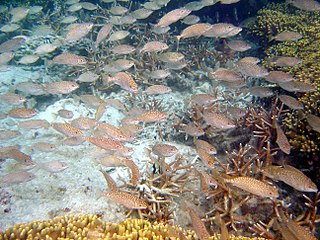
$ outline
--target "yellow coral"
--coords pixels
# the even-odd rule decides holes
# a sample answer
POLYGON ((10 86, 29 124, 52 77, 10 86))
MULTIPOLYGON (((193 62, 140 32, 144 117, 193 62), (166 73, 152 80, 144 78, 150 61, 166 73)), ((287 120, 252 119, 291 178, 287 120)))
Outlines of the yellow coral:
MULTIPOLYGON (((181 228, 162 223, 153 223, 153 224, 146 220, 136 219, 127 219, 119 223, 104 223, 100 217, 96 215, 82 215, 78 216, 64 216, 56 217, 48 221, 38 221, 27 224, 17 224, 1 233, 0 234, 0 240, 15 239, 58 239, 62 240, 71 239, 138 239, 152 239, 156 240, 174 238, 179 239, 183 238, 192 239, 198 239, 193 231, 190 230, 186 231, 181 228)), ((259 238, 237 237, 232 235, 229 239, 240 240, 258 239, 262 240, 265 238, 259 238)), ((219 235, 209 238, 215 240, 219 239, 219 235)))

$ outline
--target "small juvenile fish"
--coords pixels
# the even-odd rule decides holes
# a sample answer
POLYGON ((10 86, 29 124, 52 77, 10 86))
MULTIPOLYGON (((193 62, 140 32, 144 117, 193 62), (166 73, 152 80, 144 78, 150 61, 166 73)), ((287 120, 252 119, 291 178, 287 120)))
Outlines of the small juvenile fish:
POLYGON ((30 108, 16 108, 11 110, 10 110, 7 115, 13 118, 17 118, 21 119, 30 118, 36 115, 37 113, 34 109, 30 108))
POLYGON ((22 92, 27 95, 42 95, 46 94, 46 93, 42 84, 37 84, 30 82, 21 82, 16 85, 16 89, 22 92))
POLYGON ((170 157, 177 153, 178 151, 178 150, 175 146, 167 144, 154 144, 152 148, 152 152, 156 155, 162 158, 166 157, 170 157))
POLYGON ((13 52, 4 52, 0 54, 0 65, 5 65, 9 63, 13 58, 15 55, 15 53, 13 52))
POLYGON ((212 112, 211 111, 207 111, 203 114, 203 118, 207 125, 209 125, 213 127, 214 128, 224 130, 230 129, 235 127, 235 124, 230 119, 225 116, 225 114, 212 112))
POLYGON ((149 87, 142 93, 144 93, 148 95, 155 95, 164 94, 172 92, 172 89, 170 87, 163 85, 153 85, 149 87))
POLYGON ((228 183, 243 190, 252 194, 257 195, 262 197, 277 198, 279 195, 278 190, 274 187, 266 183, 251 177, 236 177, 234 178, 228 178, 224 179, 224 182, 228 183))
POLYGON ((229 69, 223 68, 218 68, 217 70, 213 72, 209 72, 208 75, 210 78, 214 78, 216 80, 220 81, 224 81, 233 82, 243 80, 243 79, 242 75, 238 72, 229 69))
POLYGON ((123 148, 124 146, 124 144, 120 141, 114 139, 102 137, 85 137, 85 141, 86 140, 95 145, 101 148, 108 150, 118 150, 123 148))
POLYGON ((68 81, 58 81, 60 82, 55 82, 46 84, 44 87, 44 89, 47 93, 52 94, 68 94, 74 91, 80 87, 76 82, 68 81))
POLYGON ((200 20, 200 18, 198 16, 194 15, 188 15, 188 16, 184 18, 181 22, 187 25, 193 25, 199 22, 200 20))
POLYGON ((211 156, 206 150, 201 148, 197 148, 196 150, 199 157, 205 166, 206 166, 213 169, 215 168, 214 163, 216 162, 214 157, 211 156))
POLYGON ((213 38, 224 38, 231 37, 237 35, 240 31, 241 33, 242 29, 241 27, 237 27, 232 24, 228 23, 216 23, 218 24, 213 24, 211 28, 207 31, 203 33, 203 36, 213 38))
POLYGON ((177 62, 183 60, 185 56, 182 53, 178 52, 163 52, 165 53, 160 53, 157 57, 159 60, 165 62, 165 63, 170 62, 177 62))
POLYGON ((13 159, 19 162, 20 163, 27 165, 33 165, 34 163, 32 160, 31 156, 24 153, 19 150, 20 149, 14 148, 11 148, 7 149, 3 150, 5 151, 1 151, 1 158, 6 159, 13 159))
POLYGON ((192 95, 191 100, 191 104, 195 104, 200 106, 203 107, 207 107, 216 101, 217 101, 216 97, 210 94, 206 94, 207 93, 203 94, 196 94, 192 95))
POLYGON ((64 162, 58 160, 54 160, 52 161, 51 161, 39 164, 40 168, 44 169, 46 171, 51 173, 55 173, 63 171, 68 168, 68 165, 64 162))
POLYGON ((105 192, 102 194, 108 197, 112 200, 119 204, 120 204, 130 209, 147 209, 148 207, 148 205, 146 201, 137 197, 134 195, 130 193, 118 190, 116 191, 105 192))
POLYGON ((87 10, 89 11, 93 11, 97 9, 98 7, 98 6, 90 2, 82 2, 80 3, 82 7, 82 8, 87 10))
POLYGON ((193 124, 189 123, 191 124, 182 125, 181 128, 182 126, 182 130, 186 135, 186 139, 187 137, 187 135, 194 137, 196 137, 203 136, 205 133, 203 129, 199 126, 197 126, 193 124))
POLYGON ((279 95, 278 97, 281 101, 282 103, 286 105, 290 108, 295 110, 300 109, 304 109, 304 107, 302 103, 295 98, 288 95, 281 94, 283 95, 279 95))
POLYGON ((313 130, 318 132, 319 134, 320 132, 320 118, 318 116, 311 114, 307 114, 307 120, 310 126, 311 126, 313 130))
POLYGON ((245 61, 238 61, 236 64, 237 69, 244 75, 251 77, 261 78, 267 76, 269 73, 266 68, 260 66, 254 63, 249 62, 245 61))
POLYGON ((51 123, 51 127, 52 127, 57 131, 63 134, 68 137, 81 136, 83 135, 82 131, 80 129, 73 126, 67 123, 51 123))
POLYGON ((81 116, 77 118, 73 120, 72 120, 70 124, 74 127, 78 128, 82 130, 88 130, 93 128, 96 124, 96 120, 94 119, 89 118, 81 116))
POLYGON ((30 54, 28 55, 26 55, 21 58, 18 62, 21 64, 25 64, 26 65, 35 63, 37 60, 38 62, 39 56, 30 54))
POLYGON ((19 29, 21 27, 17 24, 13 24, 14 23, 10 24, 7 24, 1 27, 0 30, 1 31, 6 33, 10 33, 15 31, 19 29))
POLYGON ((72 53, 63 53, 61 54, 56 56, 52 59, 52 63, 59 64, 71 65, 74 66, 83 65, 87 64, 87 62, 84 56, 77 55, 72 53))
POLYGON ((210 236, 210 235, 207 229, 206 228, 205 224, 202 222, 200 218, 197 214, 193 209, 189 207, 188 210, 188 212, 192 222, 193 228, 200 240, 209 240, 210 236))
POLYGON ((15 7, 17 8, 12 8, 9 13, 12 15, 11 21, 12 23, 21 21, 22 20, 28 15, 29 11, 29 9, 24 7, 15 7))
POLYGON ((64 144, 68 146, 78 146, 82 144, 85 140, 83 136, 73 136, 75 137, 70 137, 63 140, 63 144, 64 144))
POLYGON ((127 135, 121 130, 113 125, 108 123, 98 122, 95 124, 98 128, 97 131, 100 136, 106 135, 111 138, 120 141, 129 141, 133 139, 128 139, 128 135, 127 135))
POLYGON ((117 45, 111 48, 110 49, 110 50, 113 54, 122 55, 133 53, 136 50, 135 47, 132 46, 127 44, 119 44, 121 45, 117 45))
POLYGON ((112 6, 110 10, 109 10, 112 15, 124 15, 127 11, 128 13, 129 9, 125 7, 119 6, 112 6))
POLYGON ((107 104, 106 102, 101 102, 97 108, 95 114, 95 120, 98 121, 100 120, 104 113, 106 108, 107 104))
POLYGON ((279 180, 284 182, 299 191, 306 192, 317 192, 318 190, 316 184, 313 183, 310 178, 309 178, 305 175, 299 170, 293 167, 288 165, 284 165, 283 167, 281 166, 268 166, 262 169, 262 172, 268 177, 274 180, 279 180))
POLYGON ((34 54, 41 55, 53 52, 57 47, 56 45, 52 44, 43 44, 39 46, 38 46, 35 51, 34 54))
POLYGON ((148 75, 151 79, 164 79, 171 75, 171 72, 169 70, 165 69, 159 69, 151 71, 148 75))
POLYGON ((273 91, 270 88, 262 86, 254 86, 250 88, 249 89, 250 93, 254 96, 263 98, 266 97, 271 97, 273 95, 273 91))
POLYGON ((201 191, 207 196, 209 195, 209 188, 210 186, 214 186, 214 187, 218 186, 218 183, 212 176, 205 172, 198 172, 200 176, 201 191))
POLYGON ((283 31, 285 32, 278 33, 276 36, 272 37, 272 40, 281 41, 281 42, 284 41, 295 41, 300 39, 304 36, 300 34, 301 33, 290 31, 283 31))
POLYGON ((128 31, 121 30, 117 31, 110 35, 110 36, 107 41, 111 42, 114 41, 118 41, 123 39, 130 35, 130 32, 128 31))
POLYGON ((26 171, 19 171, 17 172, 10 173, 6 175, 5 175, 0 178, 0 185, 3 185, 8 186, 16 184, 23 183, 30 181, 35 178, 35 175, 33 173, 26 171))
POLYGON ((294 57, 278 56, 267 60, 271 63, 277 65, 275 66, 284 67, 292 67, 302 62, 302 60, 294 57))
POLYGON ((153 12, 154 11, 144 8, 139 8, 141 9, 136 9, 136 10, 131 12, 130 15, 134 17, 135 19, 139 20, 148 18, 153 12))

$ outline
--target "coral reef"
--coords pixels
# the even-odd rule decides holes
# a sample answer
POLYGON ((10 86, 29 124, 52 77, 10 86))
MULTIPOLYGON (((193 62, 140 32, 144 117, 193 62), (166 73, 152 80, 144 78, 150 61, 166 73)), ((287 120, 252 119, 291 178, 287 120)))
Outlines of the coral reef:
POLYGON ((313 164, 314 172, 319 172, 319 161, 318 157, 320 153, 320 134, 310 128, 304 116, 309 113, 319 116, 320 112, 319 102, 320 94, 320 64, 318 60, 320 56, 319 46, 320 42, 319 29, 320 31, 320 15, 319 11, 311 12, 299 10, 289 5, 283 3, 281 4, 271 4, 259 11, 257 16, 258 22, 249 30, 253 33, 262 38, 263 43, 265 43, 265 53, 267 58, 264 62, 265 66, 272 70, 281 70, 290 73, 298 81, 312 84, 318 90, 305 93, 295 93, 299 100, 304 106, 304 110, 300 111, 290 110, 284 117, 282 124, 286 128, 285 132, 293 148, 302 159, 309 158, 309 164, 313 164), (292 67, 277 67, 269 64, 267 60, 276 56, 293 56, 302 60, 302 63, 292 67), (270 44, 269 40, 275 35, 283 31, 295 31, 302 34, 303 38, 297 41, 289 41, 278 43, 270 44))
MULTIPOLYGON (((183 239, 192 239, 197 238, 193 230, 184 230, 178 227, 163 223, 152 223, 146 220, 136 219, 127 219, 119 223, 105 223, 98 215, 80 215, 78 216, 64 216, 56 217, 51 220, 45 221, 38 221, 26 224, 18 224, 11 228, 7 229, 4 233, 0 233, 0 239, 58 239, 122 239, 168 239, 173 237, 183 239)), ((246 239, 265 239, 263 238, 252 238, 237 236, 231 236, 231 239, 245 240, 246 239)), ((210 237, 210 239, 220 239, 218 235, 210 237)))

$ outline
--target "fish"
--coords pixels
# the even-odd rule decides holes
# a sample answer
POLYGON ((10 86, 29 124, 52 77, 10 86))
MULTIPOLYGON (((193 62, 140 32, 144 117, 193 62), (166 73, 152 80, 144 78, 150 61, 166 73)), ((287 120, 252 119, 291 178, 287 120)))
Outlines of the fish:
POLYGON ((148 42, 141 48, 139 52, 141 53, 150 52, 157 52, 167 50, 169 47, 166 43, 158 41, 151 41, 149 42, 148 42))
POLYGON ((81 116, 80 117, 73 119, 70 124, 74 127, 78 128, 82 130, 88 130, 94 128, 95 125, 96 127, 97 121, 94 119, 89 118, 81 116))
POLYGON ((123 89, 129 92, 133 93, 137 93, 138 89, 138 85, 137 84, 134 80, 128 73, 124 72, 119 72, 117 73, 111 77, 107 77, 106 79, 109 83, 110 81, 118 85, 123 89))
POLYGON ((95 44, 95 48, 98 48, 101 42, 105 40, 108 36, 111 31, 113 26, 111 25, 113 24, 108 23, 104 25, 103 25, 99 31, 96 38, 95 44))
POLYGON ((42 44, 36 48, 36 51, 35 49, 34 54, 38 55, 42 55, 50 53, 56 50, 57 49, 57 45, 52 44, 48 43, 49 44, 42 44))
POLYGON ((297 65, 301 63, 302 61, 303 60, 293 57, 281 56, 277 56, 272 58, 267 59, 267 61, 279 67, 292 67, 297 65))
POLYGON ((55 150, 56 148, 57 147, 53 144, 46 142, 38 142, 34 144, 30 147, 34 152, 34 150, 44 152, 51 152, 55 150))
POLYGON ((232 120, 226 117, 225 114, 208 111, 205 111, 203 114, 203 118, 207 125, 209 125, 214 128, 222 130, 225 130, 230 129, 235 127, 235 125, 232 120))
POLYGON ((258 65, 257 64, 245 61, 238 61, 236 64, 236 68, 237 68, 239 72, 246 76, 260 78, 266 77, 269 73, 267 69, 258 65))
POLYGON ((68 137, 82 136, 83 135, 83 131, 82 133, 81 129, 75 127, 67 123, 52 123, 49 125, 57 131, 63 134, 68 137))
POLYGON ((12 24, 7 24, 2 26, 0 29, 0 31, 7 33, 9 33, 14 32, 20 28, 21 27, 17 24, 11 23, 12 24))
POLYGON ((5 104, 12 105, 17 106, 15 105, 20 105, 25 102, 26 102, 26 98, 23 96, 18 94, 10 93, 0 94, 0 104, 5 104))
POLYGON ((127 44, 119 44, 121 45, 117 45, 111 48, 110 49, 110 50, 113 54, 120 55, 130 54, 136 51, 135 47, 132 46, 127 44))
POLYGON ((289 82, 279 83, 279 86, 283 89, 289 92, 300 92, 305 93, 309 92, 316 91, 316 87, 313 84, 305 82, 295 81, 291 81, 289 82))
POLYGON ((271 38, 271 40, 282 41, 280 42, 287 41, 295 41, 300 39, 304 36, 303 35, 297 32, 291 31, 284 31, 277 34, 277 35, 271 38))
POLYGON ((241 33, 242 29, 241 27, 237 27, 232 24, 228 23, 218 23, 216 24, 212 24, 212 27, 207 31, 203 33, 203 36, 213 38, 224 38, 231 37, 237 35, 240 31, 241 33))
POLYGON ((306 118, 308 123, 312 128, 315 131, 319 133, 320 133, 320 118, 318 116, 308 113, 310 114, 307 114, 306 118))
POLYGON ((29 120, 21 121, 18 123, 18 127, 20 128, 29 129, 29 130, 34 129, 38 129, 43 128, 47 129, 50 125, 48 121, 47 120, 39 119, 31 119, 29 120))
POLYGON ((288 0, 288 2, 297 8, 308 11, 316 11, 320 10, 320 3, 316 1, 312 0, 288 0))
POLYGON ((112 15, 123 15, 129 11, 129 9, 125 7, 121 6, 117 5, 119 6, 112 6, 109 11, 112 15))
POLYGON ((103 192, 102 194, 105 196, 106 196, 117 203, 122 205, 130 209, 141 209, 139 210, 147 209, 148 207, 148 205, 146 201, 137 197, 131 193, 118 190, 118 191, 103 192))
POLYGON ((277 124, 276 125, 276 131, 277 137, 276 142, 278 145, 281 151, 287 154, 290 154, 291 148, 291 146, 288 139, 285 134, 281 127, 277 124))
POLYGON ((263 86, 254 86, 249 88, 249 92, 254 96, 263 98, 265 97, 269 97, 273 96, 273 92, 270 88, 263 86))
POLYGON ((120 141, 111 138, 101 137, 85 137, 84 139, 92 144, 93 144, 101 148, 108 150, 118 150, 123 148, 124 146, 124 144, 120 141))
POLYGON ((166 69, 156 69, 158 70, 154 70, 148 73, 149 78, 154 79, 164 79, 170 76, 171 74, 170 70, 166 69))
POLYGON ((244 52, 252 48, 250 44, 242 40, 231 40, 229 41, 228 41, 226 45, 231 49, 238 52, 244 52))
POLYGON ((7 64, 14 58, 15 54, 16 53, 12 52, 8 51, 10 52, 4 52, 0 54, 0 65, 5 65, 7 64))
POLYGON ((203 129, 199 126, 197 126, 193 124, 184 124, 186 125, 181 125, 182 130, 186 135, 186 140, 188 135, 194 137, 199 137, 204 135, 205 133, 203 129))
POLYGON ((78 24, 73 24, 70 28, 69 26, 68 31, 66 35, 64 40, 67 42, 73 41, 77 41, 83 38, 91 31, 93 27, 93 23, 82 23, 78 24))
POLYGON ((161 61, 166 63, 171 62, 177 62, 183 60, 185 57, 182 53, 178 52, 163 52, 165 53, 161 53, 157 55, 157 59, 159 59, 161 61))
POLYGON ((148 18, 148 17, 155 11, 144 8, 141 8, 137 9, 131 12, 130 13, 131 16, 138 20, 140 20, 148 18))
POLYGON ((100 120, 105 112, 105 111, 107 104, 106 102, 101 102, 97 108, 95 114, 95 120, 98 121, 100 120))
POLYGON ((118 41, 123 39, 130 35, 130 32, 128 31, 122 30, 118 30, 120 31, 117 31, 110 35, 110 36, 107 41, 111 42, 114 41, 118 41))
POLYGON ((51 62, 48 63, 53 63, 58 64, 76 66, 83 65, 87 64, 87 61, 84 56, 77 55, 72 53, 70 53, 64 52, 66 53, 63 53, 54 57, 51 62))
POLYGON ((201 190, 205 195, 206 197, 209 196, 209 188, 210 186, 217 187, 218 185, 218 183, 212 176, 205 172, 198 172, 200 177, 200 180, 201 190))
POLYGON ((161 17, 159 21, 155 26, 158 27, 166 27, 184 18, 190 14, 191 12, 191 10, 184 8, 177 8, 179 9, 175 9, 167 13, 162 17, 161 17))
POLYGON ((36 62, 39 60, 39 56, 34 55, 30 54, 28 55, 26 55, 21 58, 18 62, 18 63, 26 65, 35 63, 36 62))
POLYGON ((26 171, 16 171, 18 172, 13 172, 5 175, 0 178, 0 185, 4 186, 8 186, 16 184, 24 183, 32 180, 36 177, 35 176, 33 173, 26 171))
POLYGON ((72 111, 64 109, 60 109, 59 111, 58 109, 58 115, 63 118, 68 119, 72 119, 74 115, 72 111))
POLYGON ((164 94, 172 92, 172 89, 169 87, 165 85, 155 84, 157 85, 153 85, 149 87, 144 91, 143 92, 144 94, 149 95, 157 95, 164 94))
POLYGON ((12 15, 11 20, 12 23, 19 22, 25 18, 26 18, 29 12, 29 9, 24 7, 14 7, 16 8, 12 8, 9 13, 12 15))
POLYGON ((92 108, 96 108, 103 102, 105 101, 100 98, 100 97, 92 95, 87 94, 81 95, 80 96, 80 101, 86 104, 87 105, 92 108))
POLYGON ((303 103, 302 103, 295 98, 291 96, 283 94, 279 95, 278 97, 281 101, 282 103, 286 105, 290 108, 296 110, 300 109, 304 109, 304 107, 303 103))
POLYGON ((31 108, 15 108, 11 110, 6 114, 12 118, 16 118, 21 119, 30 118, 34 117, 37 113, 37 111, 35 109, 31 108))
POLYGON ((82 7, 82 8, 89 11, 93 11, 98 9, 98 6, 90 2, 82 2, 80 3, 82 7))
POLYGON ((222 4, 231 4, 239 2, 241 0, 218 0, 218 2, 220 2, 222 4))
POLYGON ((40 84, 38 84, 30 82, 21 82, 16 85, 16 88, 17 90, 22 92, 27 95, 34 95, 39 96, 37 95, 42 95, 46 94, 45 90, 44 89, 44 85, 40 84))
POLYGON ((68 146, 78 146, 82 144, 85 140, 83 136, 72 136, 74 137, 69 137, 63 140, 63 144, 67 145, 68 146))
POLYGON ((195 139, 194 142, 196 149, 201 149, 205 151, 209 154, 211 155, 216 154, 217 154, 217 149, 211 144, 206 141, 199 139, 195 139))
POLYGON ((178 152, 178 150, 175 146, 167 144, 163 144, 159 143, 152 146, 152 152, 159 157, 163 158, 167 157, 171 157, 172 156, 178 152))
POLYGON ((78 17, 74 16, 68 16, 64 17, 61 21, 61 23, 66 24, 70 24, 78 20, 78 17))
POLYGON ((158 111, 148 110, 150 111, 146 110, 148 111, 143 111, 139 116, 133 119, 134 121, 138 122, 149 123, 158 122, 162 122, 166 121, 168 117, 167 113, 158 111))
POLYGON ((203 93, 205 94, 196 94, 192 95, 191 100, 190 99, 191 104, 195 104, 203 107, 207 107, 218 100, 217 99, 214 95, 203 93))
POLYGON ((210 235, 205 225, 201 220, 200 218, 195 211, 190 207, 189 206, 187 210, 191 219, 192 224, 193 228, 197 235, 200 240, 209 240, 210 236, 210 235))
POLYGON ((67 9, 68 12, 72 12, 73 13, 78 11, 82 9, 82 7, 81 3, 77 3, 70 5, 67 9))
POLYGON ((189 26, 182 31, 181 34, 176 37, 179 42, 180 39, 184 39, 194 37, 198 37, 202 36, 205 32, 209 31, 212 27, 212 25, 208 23, 199 23, 189 26))
POLYGON ((241 73, 229 69, 223 68, 219 68, 213 72, 209 72, 208 75, 209 78, 212 78, 219 81, 235 82, 243 80, 241 73))
POLYGON ((9 52, 14 52, 20 48, 20 47, 26 43, 26 37, 22 36, 18 36, 4 42, 0 44, 0 53, 9 52))
POLYGON ((318 190, 316 184, 312 182, 313 181, 309 178, 299 170, 289 165, 280 166, 276 166, 272 165, 274 166, 268 166, 264 167, 261 171, 268 177, 274 180, 278 180, 282 181, 287 184, 299 191, 306 192, 317 192, 318 190))
POLYGON ((187 25, 192 25, 196 24, 200 21, 200 17, 199 17, 195 15, 189 15, 185 17, 181 22, 187 25))
POLYGON ((197 153, 199 157, 205 166, 209 168, 214 169, 215 167, 215 162, 216 162, 215 158, 210 155, 206 149, 200 148, 196 148, 197 153))
POLYGON ((121 160, 124 165, 130 168, 131 172, 131 176, 130 183, 134 186, 136 186, 137 185, 139 181, 141 176, 140 173, 138 166, 136 165, 132 159, 125 158, 121 158, 123 159, 121 160))
POLYGON ((9 148, 5 149, 2 149, 0 153, 0 158, 3 159, 13 159, 17 161, 22 164, 27 165, 33 165, 34 163, 31 156, 23 152, 16 148, 9 148))
POLYGON ((265 78, 265 80, 272 83, 289 82, 294 80, 294 77, 288 73, 281 71, 270 71, 268 75, 265 78))
POLYGON ((246 177, 242 177, 224 178, 224 182, 231 185, 241 189, 252 194, 265 198, 265 197, 274 199, 279 197, 279 195, 278 190, 274 187, 264 182, 251 177, 246 177))
POLYGON ((188 2, 184 7, 191 11, 198 11, 205 7, 206 5, 201 2, 203 1, 190 1, 192 2, 188 2))
POLYGON ((102 122, 96 122, 96 124, 95 124, 98 128, 97 130, 98 136, 105 136, 105 135, 113 139, 120 141, 130 141, 134 140, 132 139, 124 132, 111 124, 102 122))
POLYGON ((63 171, 69 167, 67 163, 57 160, 53 160, 48 162, 42 163, 39 164, 39 167, 44 170, 51 173, 55 173, 63 171))
POLYGON ((0 129, 0 140, 6 140, 15 138, 22 135, 21 134, 19 131, 15 130, 8 130, 0 129))
POLYGON ((49 83, 43 86, 43 88, 47 93, 52 94, 68 94, 74 91, 80 87, 76 82, 68 81, 58 81, 60 82, 55 82, 49 83))

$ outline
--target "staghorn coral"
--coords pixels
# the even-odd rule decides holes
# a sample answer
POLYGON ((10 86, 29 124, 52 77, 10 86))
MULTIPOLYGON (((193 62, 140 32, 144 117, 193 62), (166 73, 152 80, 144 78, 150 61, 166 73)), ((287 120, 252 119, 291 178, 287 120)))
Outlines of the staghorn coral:
MULTIPOLYGON (((319 48, 320 42, 320 11, 310 12, 296 9, 284 3, 280 4, 271 4, 258 12, 258 23, 252 27, 250 31, 260 37, 265 44, 265 53, 268 59, 277 56, 293 56, 302 60, 302 63, 290 68, 286 67, 277 67, 268 65, 267 61, 263 62, 271 70, 280 70, 285 71, 294 76, 297 81, 310 83, 318 89, 308 93, 297 93, 296 95, 300 101, 304 104, 304 112, 291 110, 285 116, 282 123, 286 129, 286 133, 294 150, 301 153, 302 158, 310 157, 316 160, 320 152, 320 134, 312 130, 305 119, 305 114, 310 113, 319 116, 320 112, 320 107, 318 103, 320 98, 320 64, 318 60, 320 57, 320 52, 319 48), (268 41, 273 35, 286 30, 296 31, 303 34, 303 38, 297 41, 276 43, 270 45, 268 41)), ((317 168, 319 164, 316 165, 313 160, 314 168, 317 168)))
MULTIPOLYGON (((127 219, 119 223, 104 223, 100 216, 94 215, 80 215, 78 216, 60 216, 48 221, 38 221, 25 224, 17 224, 1 233, 0 234, 0 239, 62 239, 141 239, 167 239, 171 238, 190 239, 198 239, 193 230, 183 230, 182 228, 163 223, 152 223, 146 220, 136 219, 127 219)), ((259 239, 263 240, 265 238, 251 238, 231 235, 229 239, 240 240, 259 239)), ((209 239, 220 239, 218 235, 213 236, 209 239)))

